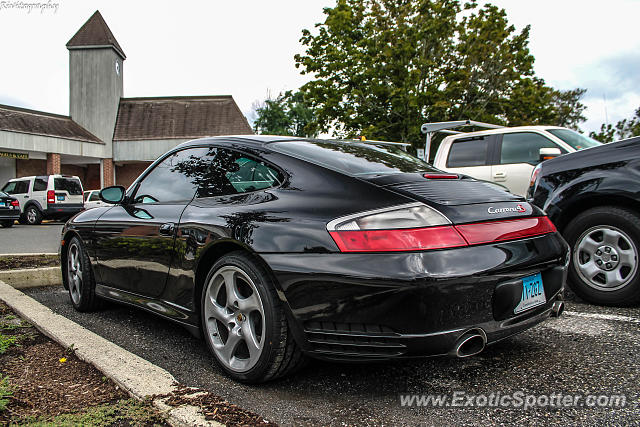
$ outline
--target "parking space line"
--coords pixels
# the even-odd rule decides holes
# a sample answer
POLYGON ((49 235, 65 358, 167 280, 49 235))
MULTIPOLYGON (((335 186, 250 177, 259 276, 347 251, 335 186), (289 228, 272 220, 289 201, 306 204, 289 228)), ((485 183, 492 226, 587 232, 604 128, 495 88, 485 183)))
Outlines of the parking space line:
POLYGON ((579 312, 569 311, 564 311, 564 315, 572 316, 588 318, 600 320, 605 320, 618 321, 630 323, 640 323, 640 319, 632 317, 619 315, 610 314, 590 313, 579 312))

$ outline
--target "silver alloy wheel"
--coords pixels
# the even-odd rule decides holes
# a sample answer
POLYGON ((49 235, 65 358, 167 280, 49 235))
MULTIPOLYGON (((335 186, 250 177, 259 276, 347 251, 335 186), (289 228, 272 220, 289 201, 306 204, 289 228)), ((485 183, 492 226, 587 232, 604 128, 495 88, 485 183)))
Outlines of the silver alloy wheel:
POLYGON ((601 291, 611 291, 619 289, 627 285, 634 277, 637 269, 638 259, 638 251, 632 239, 623 231, 615 227, 600 225, 586 230, 578 239, 573 252, 573 261, 579 276, 588 286, 601 291))
POLYGON ((36 213, 35 208, 32 207, 27 210, 27 220, 30 224, 34 224, 36 222, 37 216, 37 211, 36 213))
POLYGON ((79 246, 76 242, 72 242, 69 247, 67 259, 68 281, 69 290, 74 304, 78 305, 80 303, 81 293, 83 282, 83 274, 81 258, 81 250, 79 246))
POLYGON ((246 372, 255 366, 259 359, 263 349, 265 320, 264 309, 259 293, 253 281, 242 269, 234 266, 223 266, 213 274, 205 290, 204 313, 204 322, 206 330, 214 351, 220 361, 228 368, 236 372, 246 372))

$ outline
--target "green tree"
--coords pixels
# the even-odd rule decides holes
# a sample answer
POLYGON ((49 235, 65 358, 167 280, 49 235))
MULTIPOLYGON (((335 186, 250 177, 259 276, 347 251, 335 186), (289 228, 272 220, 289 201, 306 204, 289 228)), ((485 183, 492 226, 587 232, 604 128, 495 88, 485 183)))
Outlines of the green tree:
POLYGON ((471 119, 508 125, 525 124, 559 124, 575 127, 583 119, 584 106, 578 102, 585 90, 556 91, 535 75, 533 68, 534 59, 528 50, 529 26, 519 32, 509 24, 504 10, 492 5, 479 6, 474 2, 462 4, 457 0, 338 0, 334 8, 324 8, 325 22, 316 25, 314 32, 303 30, 301 41, 305 49, 304 54, 295 55, 296 67, 313 78, 300 89, 314 110, 314 120, 308 127, 318 132, 332 132, 338 136, 351 137, 363 134, 372 139, 383 139, 416 143, 423 140, 419 126, 426 121, 471 119))
POLYGON ((612 142, 616 140, 630 138, 636 136, 640 136, 640 107, 635 111, 635 115, 631 118, 618 121, 615 126, 608 124, 602 124, 599 132, 590 132, 590 136, 595 139, 605 143, 612 142))
POLYGON ((254 130, 258 133, 262 134, 283 135, 306 137, 314 137, 318 135, 309 124, 313 121, 313 112, 309 103, 305 101, 303 92, 294 92, 288 91, 280 94, 275 100, 269 98, 262 103, 254 107, 256 118, 254 122, 254 130))

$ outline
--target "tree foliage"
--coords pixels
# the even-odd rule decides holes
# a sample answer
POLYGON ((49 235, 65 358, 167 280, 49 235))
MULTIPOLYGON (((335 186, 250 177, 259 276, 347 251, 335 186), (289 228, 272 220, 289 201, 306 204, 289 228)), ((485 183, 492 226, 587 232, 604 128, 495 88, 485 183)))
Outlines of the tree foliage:
POLYGON ((608 124, 602 124, 599 132, 591 132, 590 136, 595 139, 605 143, 612 142, 619 139, 624 139, 636 136, 640 136, 640 107, 635 111, 635 115, 631 118, 618 121, 615 126, 608 124))
POLYGON ((294 92, 288 91, 280 94, 276 99, 267 99, 262 104, 255 107, 256 120, 254 122, 254 130, 258 133, 262 134, 281 135, 287 135, 305 137, 314 137, 318 135, 310 124, 313 120, 313 112, 309 103, 306 101, 302 92, 294 92))
POLYGON ((295 56, 296 67, 313 78, 300 89, 313 112, 313 120, 306 124, 306 129, 316 132, 333 132, 336 136, 351 137, 363 134, 372 139, 382 139, 416 143, 421 140, 420 127, 423 122, 470 119, 508 125, 539 124, 556 124, 575 128, 583 120, 584 107, 579 101, 585 90, 556 91, 535 75, 533 68, 534 59, 528 50, 529 26, 518 32, 508 21, 505 10, 492 5, 463 4, 457 0, 337 0, 336 7, 323 9, 327 19, 313 30, 303 30, 301 41, 306 52, 295 56))

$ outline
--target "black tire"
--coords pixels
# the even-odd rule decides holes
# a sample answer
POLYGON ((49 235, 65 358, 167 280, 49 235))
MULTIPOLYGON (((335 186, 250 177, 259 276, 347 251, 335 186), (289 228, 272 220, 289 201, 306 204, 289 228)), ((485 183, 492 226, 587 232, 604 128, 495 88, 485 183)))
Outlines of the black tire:
POLYGON ((14 220, 5 220, 7 221, 2 221, 1 226, 4 228, 9 228, 13 226, 14 224, 14 220))
MULTIPOLYGON (((235 380, 246 383, 259 383, 276 379, 292 373, 303 366, 305 359, 291 333, 282 304, 277 294, 274 280, 270 272, 257 257, 242 251, 236 251, 222 257, 211 268, 204 283, 201 301, 201 319, 203 334, 208 347, 219 365, 227 375, 235 380), (205 301, 208 297, 210 288, 214 291, 214 283, 213 279, 217 272, 229 267, 239 269, 246 274, 255 286, 260 297, 264 313, 264 324, 261 328, 262 348, 254 365, 246 370, 242 371, 228 367, 214 348, 214 340, 218 339, 218 347, 223 339, 216 333, 210 333, 218 327, 208 326, 216 322, 213 317, 206 318, 205 301)), ((229 326, 226 326, 227 334, 231 334, 229 326)))
MULTIPOLYGON (((629 209, 611 206, 603 206, 590 209, 578 215, 565 229, 563 234, 572 249, 572 253, 569 271, 569 284, 574 292, 583 299, 594 304, 621 306, 633 305, 640 302, 640 270, 638 254, 640 247, 640 218, 637 213, 629 209), (611 291, 606 289, 606 271, 590 280, 585 276, 585 268, 581 269, 575 264, 589 258, 587 250, 586 255, 576 247, 589 235, 595 236, 594 241, 600 245, 608 245, 603 240, 602 244, 596 240, 598 236, 599 230, 610 230, 622 236, 618 242, 626 253, 634 254, 635 268, 614 266, 614 270, 620 269, 621 284, 617 287, 612 287, 611 291), (625 235, 629 238, 627 243, 625 235)), ((616 263, 620 256, 616 255, 616 263)), ((623 264, 620 258, 620 266, 623 264)))
POLYGON ((84 312, 91 312, 101 307, 101 301, 95 293, 95 280, 91 264, 88 256, 81 241, 78 237, 73 237, 66 247, 67 254, 65 267, 63 272, 66 276, 70 299, 73 306, 77 311, 84 312), (77 273, 78 269, 73 267, 74 261, 80 262, 81 274, 75 275, 80 281, 74 281, 74 271, 77 273), (78 255, 76 259, 72 251, 78 255))
POLYGON ((26 208, 24 215, 26 223, 29 225, 37 225, 41 224, 43 217, 42 213, 35 205, 31 205, 26 208))

